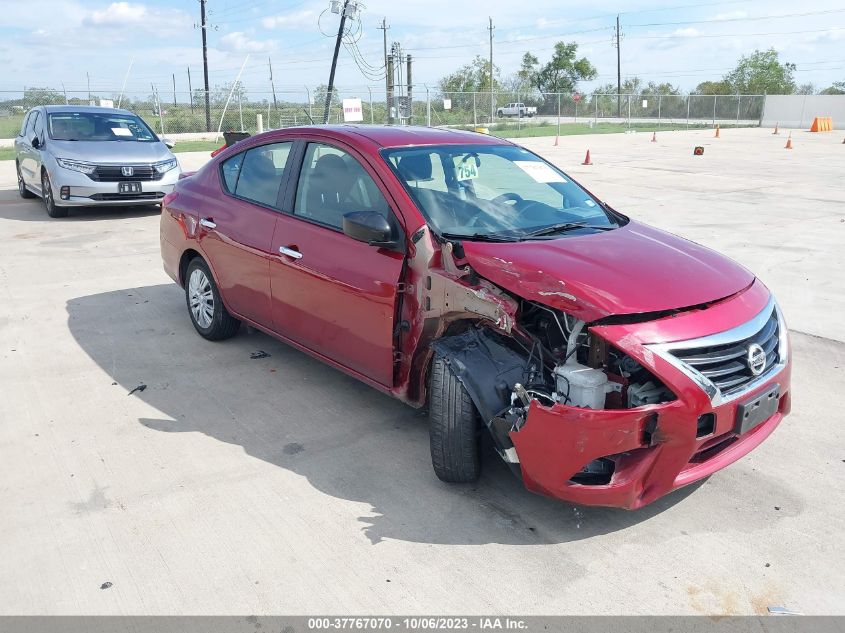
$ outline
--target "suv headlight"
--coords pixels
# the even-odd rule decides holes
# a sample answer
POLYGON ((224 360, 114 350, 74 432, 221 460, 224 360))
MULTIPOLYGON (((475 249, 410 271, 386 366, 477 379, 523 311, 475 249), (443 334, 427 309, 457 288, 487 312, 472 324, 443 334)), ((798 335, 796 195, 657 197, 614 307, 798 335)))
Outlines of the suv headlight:
POLYGON ((81 161, 58 158, 56 160, 59 166, 63 168, 79 172, 85 174, 92 174, 96 169, 96 165, 81 161))
POLYGON ((154 166, 155 170, 160 174, 163 174, 173 169, 177 166, 177 162, 175 158, 156 163, 154 166))

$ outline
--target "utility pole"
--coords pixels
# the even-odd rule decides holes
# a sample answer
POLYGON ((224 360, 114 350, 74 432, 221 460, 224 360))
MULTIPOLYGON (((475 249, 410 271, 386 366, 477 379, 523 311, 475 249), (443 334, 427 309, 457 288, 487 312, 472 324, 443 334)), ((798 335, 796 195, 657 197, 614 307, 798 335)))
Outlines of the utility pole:
POLYGON ((206 4, 207 0, 200 0, 201 14, 201 24, 200 24, 202 39, 202 48, 203 66, 204 80, 206 131, 211 131, 210 104, 207 50, 207 33, 206 10, 206 4))
POLYGON ((617 15, 614 43, 617 49, 617 118, 621 118, 621 41, 620 16, 617 15))
POLYGON ((329 119, 330 109, 333 93, 336 68, 340 47, 344 32, 347 15, 347 8, 350 0, 345 0, 341 12, 341 17, 333 57, 327 91, 324 113, 324 123, 328 123, 329 119))
POLYGON ((192 114, 194 111, 193 95, 192 88, 190 69, 190 66, 188 66, 187 71, 189 91, 189 101, 192 114))
MULTIPOLYGON (((385 81, 386 95, 388 94, 391 80, 387 72, 388 63, 387 62, 388 58, 387 47, 387 39, 389 27, 386 22, 386 17, 383 18, 382 25, 378 28, 383 31, 384 62, 384 65, 386 73, 385 81)), ((386 112, 387 122, 390 123, 391 121, 389 113, 390 104, 389 101, 386 105, 386 112)))
POLYGON ((88 106, 92 105, 91 100, 90 79, 90 75, 87 71, 86 74, 87 83, 88 95, 88 106))
POLYGON ((408 54, 406 58, 407 60, 407 94, 409 107, 408 118, 408 125, 412 125, 413 105, 413 96, 412 73, 412 55, 408 54))
POLYGON ((271 87, 272 94, 273 98, 273 103, 274 111, 277 110, 277 102, 275 90, 274 85, 273 75, 272 64, 270 57, 268 57, 268 61, 270 76, 269 76, 271 87))
POLYGON ((490 101, 491 105, 490 110, 490 124, 492 125, 494 121, 495 110, 494 91, 494 82, 493 77, 494 77, 493 54, 493 34, 494 28, 492 20, 492 17, 489 17, 489 62, 490 84, 490 101))
POLYGON ((387 55, 387 102, 388 124, 393 124, 394 122, 392 107, 394 99, 394 58, 392 54, 387 55))
POLYGON ((175 73, 172 74, 173 96, 173 102, 175 108, 177 105, 176 86, 175 73))

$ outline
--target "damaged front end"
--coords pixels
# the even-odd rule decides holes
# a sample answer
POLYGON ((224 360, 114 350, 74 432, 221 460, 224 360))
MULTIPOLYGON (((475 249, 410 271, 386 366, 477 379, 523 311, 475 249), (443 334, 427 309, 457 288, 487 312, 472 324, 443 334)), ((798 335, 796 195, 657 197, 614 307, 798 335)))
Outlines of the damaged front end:
MULTIPOLYGON (((777 313, 763 285, 756 282, 748 291, 714 304, 668 313, 605 319, 587 324, 565 313, 531 301, 521 300, 511 328, 506 332, 482 321, 463 331, 431 342, 434 352, 444 358, 469 393, 503 460, 520 474, 528 490, 582 504, 636 508, 651 502, 672 490, 702 478, 738 459, 764 440, 789 410, 787 353, 776 359, 764 379, 749 383, 754 388, 730 399, 717 399, 683 371, 673 357, 656 351, 667 346, 650 344, 686 332, 708 332, 708 327, 742 322, 752 308, 771 321, 777 313), (738 408, 748 394, 770 399, 771 415, 745 430, 736 423, 738 408)), ((715 357, 724 347, 716 347, 705 351, 715 357)), ((785 342, 785 325, 780 334, 767 333, 785 342)))

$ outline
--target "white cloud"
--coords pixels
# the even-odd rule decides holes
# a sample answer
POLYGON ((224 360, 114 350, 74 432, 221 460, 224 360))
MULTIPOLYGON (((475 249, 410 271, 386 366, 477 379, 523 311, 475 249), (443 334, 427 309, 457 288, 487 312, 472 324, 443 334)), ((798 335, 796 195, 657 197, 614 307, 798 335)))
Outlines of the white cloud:
POLYGON ((689 38, 693 38, 697 37, 701 34, 697 29, 691 27, 683 28, 677 29, 671 34, 678 37, 689 38))
POLYGON ((218 42, 218 48, 225 51, 241 53, 249 53, 270 52, 276 49, 276 42, 271 40, 258 40, 254 39, 244 32, 236 31, 227 34, 220 38, 218 42))
POLYGON ((721 21, 724 20, 735 20, 744 18, 748 16, 748 14, 746 11, 739 10, 733 11, 720 13, 714 16, 712 19, 721 21))
POLYGON ((312 26, 316 25, 316 14, 310 10, 305 10, 301 11, 262 18, 261 24, 267 29, 278 28, 294 28, 306 26, 312 26))
POLYGON ((83 18, 82 24, 89 27, 104 28, 124 27, 149 31, 172 31, 183 29, 191 24, 189 16, 185 12, 175 9, 166 9, 152 8, 144 4, 120 1, 111 3, 105 9, 92 11, 83 18))
POLYGON ((142 23, 148 13, 148 9, 145 5, 137 4, 131 4, 127 2, 116 2, 111 4, 104 10, 93 11, 90 15, 85 18, 84 23, 91 25, 119 26, 142 23))

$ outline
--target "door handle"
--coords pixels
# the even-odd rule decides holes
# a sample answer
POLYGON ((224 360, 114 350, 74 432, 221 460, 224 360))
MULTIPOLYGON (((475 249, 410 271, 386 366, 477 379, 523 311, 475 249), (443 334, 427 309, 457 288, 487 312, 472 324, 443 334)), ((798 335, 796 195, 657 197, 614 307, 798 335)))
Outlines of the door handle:
POLYGON ((199 220, 199 224, 204 227, 210 229, 215 229, 217 225, 216 224, 212 219, 208 218, 203 218, 199 220))
POLYGON ((300 259, 303 257, 302 253, 294 249, 289 248, 285 247, 279 247, 279 252, 284 255, 288 256, 294 259, 300 259))

